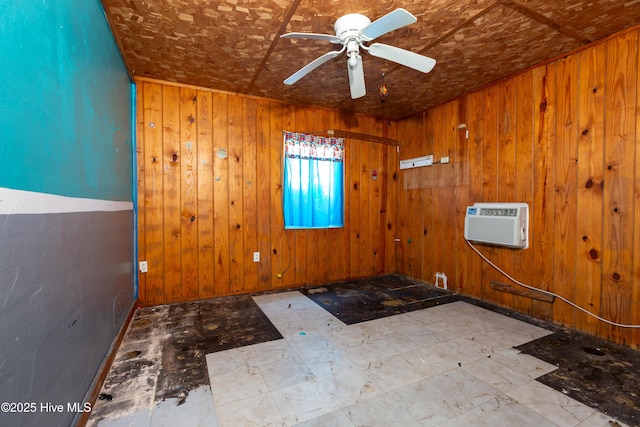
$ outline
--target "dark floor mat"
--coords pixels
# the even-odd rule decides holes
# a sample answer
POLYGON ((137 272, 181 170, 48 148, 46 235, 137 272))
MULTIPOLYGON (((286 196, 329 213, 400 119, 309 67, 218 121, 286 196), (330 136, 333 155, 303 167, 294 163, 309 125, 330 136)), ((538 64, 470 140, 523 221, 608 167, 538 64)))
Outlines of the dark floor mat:
POLYGON ((301 292, 346 324, 352 324, 408 312, 458 300, 458 296, 446 290, 438 288, 398 275, 387 275, 376 277, 356 280, 348 282, 338 282, 312 288, 301 289, 301 292))
POLYGON ((613 417, 631 426, 640 426, 640 352, 574 331, 560 328, 552 334, 517 347, 520 351, 557 366, 557 370, 538 378, 538 381, 566 394, 570 397, 613 417))
POLYGON ((205 355, 210 353, 279 339, 283 337, 249 295, 242 295, 219 298, 197 302, 174 304, 169 307, 168 319, 172 321, 167 327, 167 337, 163 345, 162 367, 159 373, 156 400, 171 397, 177 397, 200 386, 209 384, 205 355))

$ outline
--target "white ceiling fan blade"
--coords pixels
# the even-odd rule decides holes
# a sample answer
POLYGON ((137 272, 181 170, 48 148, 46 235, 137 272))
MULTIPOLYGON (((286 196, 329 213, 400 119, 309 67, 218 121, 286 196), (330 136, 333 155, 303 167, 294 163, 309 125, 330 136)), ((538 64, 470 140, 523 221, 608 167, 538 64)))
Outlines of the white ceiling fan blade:
POLYGON ((368 25, 359 32, 363 41, 370 41, 382 35, 395 30, 414 23, 417 21, 417 18, 409 12, 402 8, 398 8, 368 25))
POLYGON ((352 99, 356 99, 362 97, 366 95, 366 89, 364 77, 364 71, 363 67, 362 58, 360 55, 357 55, 357 65, 353 67, 349 66, 349 60, 347 60, 347 64, 349 81, 351 96, 352 99))
POLYGON ((323 64, 334 58, 339 55, 343 51, 330 51, 305 66, 293 74, 285 80, 284 79, 284 84, 291 85, 295 83, 302 78, 323 64))
POLYGON ((332 43, 341 44, 342 40, 338 37, 334 35, 312 33, 296 32, 288 33, 280 36, 281 38, 292 39, 297 38, 317 40, 323 41, 327 41, 332 43))
POLYGON ((369 47, 368 52, 373 56, 392 61, 397 63, 422 72, 427 73, 432 70, 436 63, 434 59, 425 56, 403 49, 388 45, 379 43, 374 43, 369 47))

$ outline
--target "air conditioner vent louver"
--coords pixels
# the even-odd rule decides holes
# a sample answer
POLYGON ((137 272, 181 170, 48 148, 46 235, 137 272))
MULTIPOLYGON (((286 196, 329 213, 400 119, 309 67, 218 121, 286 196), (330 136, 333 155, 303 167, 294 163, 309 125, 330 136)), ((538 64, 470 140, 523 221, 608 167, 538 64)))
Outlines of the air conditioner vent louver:
POLYGON ((525 203, 477 203, 472 206, 467 207, 464 236, 466 240, 482 243, 523 249, 528 247, 528 205, 525 203))

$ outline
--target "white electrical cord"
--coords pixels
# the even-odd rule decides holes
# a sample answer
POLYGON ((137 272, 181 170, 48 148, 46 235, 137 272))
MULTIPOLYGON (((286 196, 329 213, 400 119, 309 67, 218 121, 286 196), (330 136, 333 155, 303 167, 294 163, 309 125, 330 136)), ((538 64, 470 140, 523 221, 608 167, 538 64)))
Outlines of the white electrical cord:
POLYGON ((603 318, 574 303, 559 295, 552 292, 530 286, 520 282, 512 277, 492 262, 483 254, 469 241, 465 239, 468 245, 485 261, 491 266, 503 275, 518 285, 531 290, 556 297, 570 305, 599 320, 610 325, 625 328, 640 328, 640 325, 621 324, 603 318))

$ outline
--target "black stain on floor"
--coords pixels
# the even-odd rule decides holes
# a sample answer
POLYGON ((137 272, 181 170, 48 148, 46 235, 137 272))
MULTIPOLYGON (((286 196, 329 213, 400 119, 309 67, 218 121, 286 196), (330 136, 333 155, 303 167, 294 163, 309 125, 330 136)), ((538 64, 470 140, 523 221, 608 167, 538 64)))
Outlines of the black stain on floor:
POLYGON ((640 426, 640 352, 591 336, 563 328, 535 318, 468 297, 460 295, 398 275, 388 275, 379 277, 330 284, 301 290, 304 294, 345 323, 352 324, 456 301, 463 301, 554 332, 550 335, 530 342, 516 349, 559 367, 559 369, 537 379, 542 383, 610 416, 614 417, 631 426, 640 426))
MULTIPOLYGON (((517 347, 521 351, 557 366, 558 370, 541 377, 539 381, 631 426, 640 426, 640 352, 536 319, 398 275, 386 275, 378 277, 293 289, 301 292, 346 324, 353 324, 440 305, 455 301, 463 301, 550 330, 552 334, 517 347)), ((188 399, 189 391, 209 383, 205 355, 210 353, 283 338, 282 336, 252 299, 252 295, 239 295, 194 302, 142 308, 137 310, 102 391, 111 398, 103 409, 108 414, 109 405, 132 406, 138 405, 135 397, 122 401, 132 388, 142 395, 144 391, 155 393, 155 402, 176 397, 179 404, 188 399)))
POLYGON ((156 401, 172 397, 181 398, 185 393, 202 385, 210 385, 205 358, 206 354, 283 338, 279 332, 249 295, 216 298, 203 301, 170 305, 167 318, 171 321, 167 326, 167 336, 162 349, 162 367, 159 373, 156 395, 156 401))
POLYGON ((557 366, 558 369, 539 378, 538 381, 566 394, 570 397, 617 419, 631 426, 640 426, 640 352, 585 334, 563 328, 558 329, 552 334, 517 347, 520 351, 557 366))
POLYGON ((205 354, 283 338, 282 336, 253 300, 251 295, 223 297, 201 301, 140 308, 136 310, 120 348, 101 390, 101 395, 106 396, 94 410, 92 415, 98 420, 114 412, 126 413, 148 407, 150 400, 156 403, 173 397, 179 406, 188 399, 189 392, 203 386, 210 386, 205 354))
POLYGON ((386 275, 377 277, 328 284, 316 287, 299 289, 301 292, 336 317, 346 324, 353 324, 426 308, 458 300, 457 296, 446 290, 426 285, 421 282, 398 275, 386 275))

